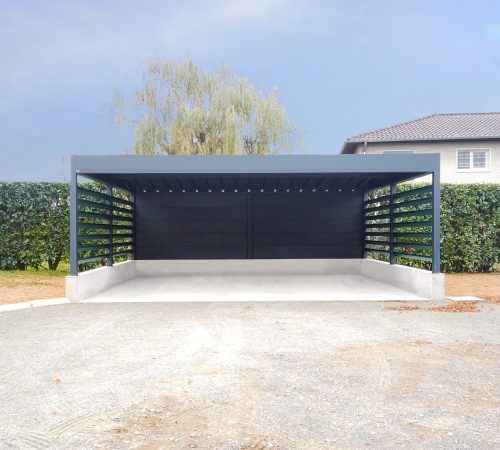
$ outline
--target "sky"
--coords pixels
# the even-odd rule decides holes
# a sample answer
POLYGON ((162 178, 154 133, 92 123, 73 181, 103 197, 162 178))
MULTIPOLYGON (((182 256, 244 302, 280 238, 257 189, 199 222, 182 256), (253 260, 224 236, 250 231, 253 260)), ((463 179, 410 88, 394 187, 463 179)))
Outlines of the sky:
POLYGON ((69 180, 68 160, 71 154, 122 154, 133 149, 133 128, 117 125, 110 112, 115 90, 129 96, 140 86, 143 67, 154 58, 176 59, 190 57, 208 71, 216 71, 223 63, 239 75, 246 76, 266 94, 275 86, 290 117, 296 122, 304 140, 303 154, 338 154, 345 139, 360 133, 439 112, 483 112, 500 110, 500 0, 367 0, 252 0, 161 1, 151 0, 0 0, 0 181, 25 180, 69 180))

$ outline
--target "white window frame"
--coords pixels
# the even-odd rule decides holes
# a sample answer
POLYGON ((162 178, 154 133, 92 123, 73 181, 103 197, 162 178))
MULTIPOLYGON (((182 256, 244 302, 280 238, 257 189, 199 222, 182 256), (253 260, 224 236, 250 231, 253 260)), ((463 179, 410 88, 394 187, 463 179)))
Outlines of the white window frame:
POLYGON ((491 148, 456 148, 456 155, 455 166, 456 172, 460 173, 483 172, 491 172, 491 148), (486 168, 473 168, 473 159, 472 154, 476 151, 481 151, 486 152, 486 168), (466 169, 458 169, 458 156, 460 151, 467 151, 471 153, 470 162, 470 168, 466 169))

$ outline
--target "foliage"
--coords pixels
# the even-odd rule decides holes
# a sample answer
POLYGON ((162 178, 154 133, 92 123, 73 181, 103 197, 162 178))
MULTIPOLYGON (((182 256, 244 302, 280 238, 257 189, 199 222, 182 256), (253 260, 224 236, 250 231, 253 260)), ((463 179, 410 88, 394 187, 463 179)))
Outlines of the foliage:
POLYGON ((0 269, 19 269, 24 270, 28 267, 40 268, 45 262, 50 270, 56 269, 61 260, 68 257, 69 237, 69 188, 67 183, 28 182, 17 182, 15 183, 0 183, 0 269))
POLYGON ((285 109, 278 101, 277 89, 273 89, 267 97, 245 78, 233 75, 225 65, 216 73, 208 73, 189 59, 178 61, 156 60, 147 66, 143 74, 143 87, 137 90, 133 101, 127 101, 118 92, 115 97, 115 114, 119 123, 132 123, 135 127, 135 154, 185 154, 202 155, 225 154, 268 154, 293 151, 297 128, 287 115, 285 109))
POLYGON ((441 246, 442 272, 489 272, 500 262, 500 184, 442 185, 441 198, 441 227, 442 239, 441 246))

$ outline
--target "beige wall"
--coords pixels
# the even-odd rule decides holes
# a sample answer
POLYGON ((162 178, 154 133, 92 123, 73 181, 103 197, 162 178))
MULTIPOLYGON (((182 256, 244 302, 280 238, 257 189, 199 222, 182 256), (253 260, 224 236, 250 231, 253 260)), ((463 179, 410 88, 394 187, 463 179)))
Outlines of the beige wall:
MULTIPOLYGON (((448 143, 438 142, 408 143, 368 143, 366 153, 381 153, 385 150, 415 150, 416 153, 441 153, 441 183, 500 183, 500 141, 494 142, 468 142, 462 141, 448 143), (488 170, 484 171, 473 171, 461 172, 457 171, 456 165, 457 149, 490 149, 490 166, 488 170)), ((354 153, 363 153, 363 144, 359 144, 354 153)))

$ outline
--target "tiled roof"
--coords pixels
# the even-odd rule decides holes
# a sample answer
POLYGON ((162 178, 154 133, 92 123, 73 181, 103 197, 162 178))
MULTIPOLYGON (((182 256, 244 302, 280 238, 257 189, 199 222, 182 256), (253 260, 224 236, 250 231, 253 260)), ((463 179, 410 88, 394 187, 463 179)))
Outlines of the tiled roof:
POLYGON ((488 113, 464 113, 436 114, 411 121, 388 127, 355 136, 346 140, 346 143, 353 142, 373 142, 377 141, 384 142, 412 140, 440 139, 444 140, 484 138, 500 138, 500 112, 492 112, 488 113))

